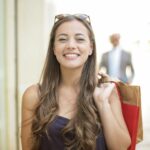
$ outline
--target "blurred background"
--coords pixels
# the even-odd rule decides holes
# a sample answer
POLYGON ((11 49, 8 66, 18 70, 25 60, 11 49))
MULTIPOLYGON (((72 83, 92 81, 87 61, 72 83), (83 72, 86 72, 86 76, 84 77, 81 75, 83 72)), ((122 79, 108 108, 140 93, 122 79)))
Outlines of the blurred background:
POLYGON ((135 71, 135 76, 132 84, 141 85, 143 126, 144 130, 144 141, 137 145, 136 150, 150 150, 150 116, 149 118, 150 103, 149 96, 150 72, 147 65, 150 64, 150 17, 149 0, 104 0, 106 1, 98 0, 0 0, 0 150, 21 150, 20 141, 21 111, 21 101, 22 95, 25 89, 32 84, 37 83, 39 80, 47 49, 50 31, 54 21, 54 15, 62 13, 69 13, 73 14, 78 13, 84 13, 90 16, 93 28, 96 36, 97 48, 97 61, 99 64, 102 53, 103 53, 111 48, 109 41, 109 35, 115 32, 120 33, 121 37, 121 46, 132 54, 132 59, 135 71))

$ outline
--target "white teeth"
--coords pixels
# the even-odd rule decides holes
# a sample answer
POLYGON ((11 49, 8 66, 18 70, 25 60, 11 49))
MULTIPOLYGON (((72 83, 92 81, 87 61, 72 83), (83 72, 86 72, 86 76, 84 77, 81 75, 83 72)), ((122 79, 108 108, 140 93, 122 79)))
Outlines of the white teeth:
POLYGON ((66 54, 63 56, 71 58, 74 58, 80 55, 77 54, 66 54))

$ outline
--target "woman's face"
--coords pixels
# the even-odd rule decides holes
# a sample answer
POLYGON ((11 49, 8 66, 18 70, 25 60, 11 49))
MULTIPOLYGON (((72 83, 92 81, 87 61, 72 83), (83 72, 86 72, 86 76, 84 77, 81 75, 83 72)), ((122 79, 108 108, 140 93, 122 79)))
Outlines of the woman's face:
POLYGON ((60 67, 63 67, 71 69, 76 68, 83 67, 85 62, 92 53, 92 49, 93 47, 89 37, 89 32, 85 26, 80 22, 76 20, 72 20, 74 21, 69 21, 64 23, 60 25, 56 31, 55 41, 54 46, 54 53, 57 59, 60 64, 60 67))

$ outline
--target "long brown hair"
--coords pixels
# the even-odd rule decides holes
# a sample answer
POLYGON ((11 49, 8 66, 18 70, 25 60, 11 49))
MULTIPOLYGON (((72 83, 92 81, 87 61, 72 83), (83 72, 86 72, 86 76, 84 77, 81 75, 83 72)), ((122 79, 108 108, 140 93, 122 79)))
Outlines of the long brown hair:
POLYGON ((66 149, 70 150, 74 148, 80 150, 94 150, 96 147, 96 139, 98 134, 100 130, 100 121, 98 115, 97 109, 95 106, 93 98, 93 94, 96 84, 96 47, 94 34, 90 23, 74 15, 70 15, 58 20, 56 23, 55 22, 50 35, 50 40, 46 60, 42 74, 42 77, 39 85, 40 91, 40 100, 35 110, 34 118, 32 124, 33 146, 32 150, 38 150, 40 144, 40 140, 43 133, 46 133, 48 137, 50 136, 47 132, 47 128, 48 124, 52 123, 57 114, 58 106, 58 97, 57 93, 61 78, 60 70, 60 66, 54 54, 54 48, 55 34, 58 27, 63 23, 68 21, 77 20, 81 22, 89 31, 89 37, 93 45, 93 53, 88 58, 83 68, 80 80, 80 91, 78 95, 77 102, 77 112, 75 116, 68 123, 62 130, 61 134, 62 134, 66 148, 66 149), (73 139, 68 139, 66 135, 71 132, 75 133, 73 139))

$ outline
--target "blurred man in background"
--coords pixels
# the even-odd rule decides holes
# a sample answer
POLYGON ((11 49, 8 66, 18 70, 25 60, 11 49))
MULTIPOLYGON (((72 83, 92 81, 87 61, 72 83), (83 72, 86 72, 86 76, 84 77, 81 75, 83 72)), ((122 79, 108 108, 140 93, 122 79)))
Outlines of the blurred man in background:
POLYGON ((100 71, 104 71, 105 69, 105 73, 109 74, 112 77, 117 78, 126 83, 130 83, 129 84, 132 82, 134 75, 134 67, 133 69, 131 54, 128 52, 122 49, 120 45, 120 34, 116 33, 115 33, 110 36, 110 41, 112 45, 112 50, 103 54, 101 60, 99 68, 100 68, 100 71))

